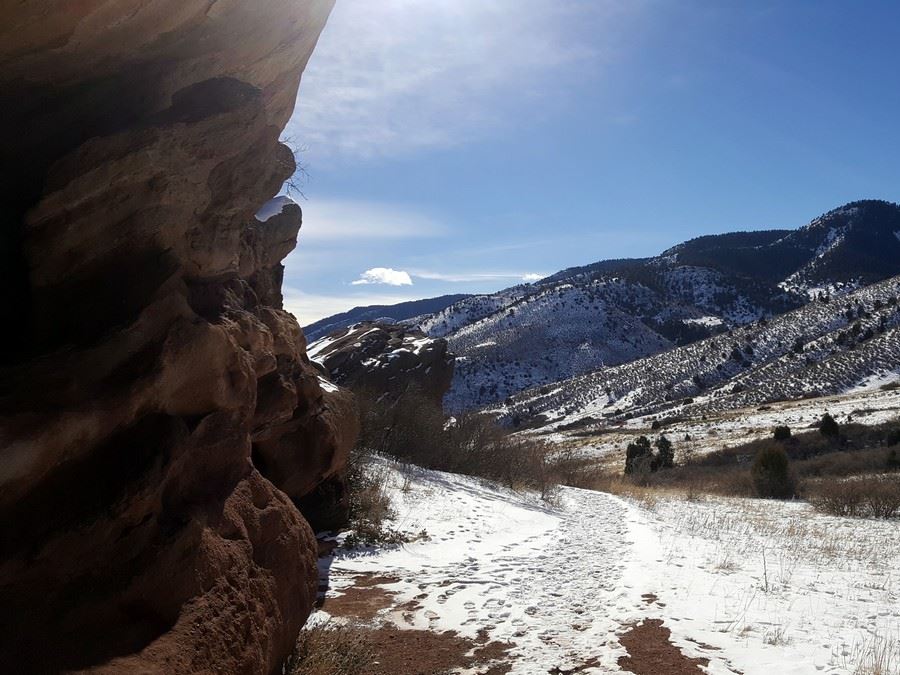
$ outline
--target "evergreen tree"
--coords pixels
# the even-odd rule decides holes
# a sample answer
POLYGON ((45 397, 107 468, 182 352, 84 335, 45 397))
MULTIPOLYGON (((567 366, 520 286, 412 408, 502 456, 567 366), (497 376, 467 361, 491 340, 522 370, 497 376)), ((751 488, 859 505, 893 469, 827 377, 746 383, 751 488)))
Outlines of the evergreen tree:
POLYGON ((777 426, 774 430, 774 439, 778 441, 784 441, 790 439, 792 435, 791 429, 787 426, 777 426))
POLYGON ((789 459, 783 447, 775 444, 764 448, 757 453, 751 468, 751 476, 754 488, 758 496, 766 498, 787 499, 794 496, 795 488, 790 471, 789 459))
POLYGON ((819 430, 822 435, 828 438, 835 438, 839 437, 840 429, 836 420, 828 413, 826 413, 820 423, 819 430))
POLYGON ((674 451, 672 443, 662 434, 657 440, 655 444, 658 452, 657 459, 657 463, 659 467, 665 469, 674 467, 674 451))
POLYGON ((634 442, 628 445, 626 451, 626 458, 625 475, 631 475, 642 469, 643 465, 652 460, 652 450, 650 441, 645 436, 641 436, 634 442))

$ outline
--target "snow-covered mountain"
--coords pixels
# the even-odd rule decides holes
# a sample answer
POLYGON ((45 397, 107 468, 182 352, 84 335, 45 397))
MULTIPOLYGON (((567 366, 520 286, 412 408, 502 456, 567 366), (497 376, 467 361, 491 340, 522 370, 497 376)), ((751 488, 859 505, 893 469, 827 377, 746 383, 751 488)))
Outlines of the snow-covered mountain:
POLYGON ((391 322, 398 322, 427 313, 437 312, 454 303, 469 297, 465 294, 452 294, 438 297, 400 303, 393 305, 376 305, 356 307, 346 312, 328 317, 304 327, 304 333, 308 341, 315 341, 333 332, 359 323, 376 321, 391 322))
POLYGON ((780 401, 840 393, 900 378, 900 276, 834 298, 822 297, 799 309, 769 320, 762 320, 701 341, 618 366, 598 369, 594 372, 511 397, 494 411, 516 425, 554 428, 616 423, 635 417, 700 419, 705 414, 780 401))
POLYGON ((377 397, 387 394, 396 398, 413 387, 439 405, 452 380, 454 367, 454 356, 448 352, 446 339, 431 338, 419 331, 400 325, 375 322, 364 322, 339 330, 310 344, 307 351, 309 358, 324 369, 325 373, 332 382, 351 389, 358 393, 375 393, 377 397))
MULTIPOLYGON (((821 297, 835 299, 860 287, 900 274, 900 205, 872 200, 851 203, 822 215, 800 229, 741 232, 700 237, 674 247, 653 258, 603 261, 562 271, 533 284, 520 285, 493 294, 464 297, 452 303, 439 302, 415 317, 408 313, 400 320, 434 337, 445 337, 457 359, 456 373, 445 403, 451 411, 497 404, 526 389, 537 388, 599 369, 628 363, 783 314, 821 297)), ((317 324, 318 336, 323 326, 338 327, 340 316, 317 324)), ((385 316, 390 308, 378 308, 385 316)))

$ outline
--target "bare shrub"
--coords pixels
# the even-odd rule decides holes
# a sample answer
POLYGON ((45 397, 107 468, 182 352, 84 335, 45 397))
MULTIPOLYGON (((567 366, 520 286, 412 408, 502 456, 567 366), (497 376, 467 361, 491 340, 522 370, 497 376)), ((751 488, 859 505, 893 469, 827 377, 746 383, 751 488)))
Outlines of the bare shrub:
POLYGON ((387 488, 388 474, 387 470, 372 463, 370 456, 356 449, 351 455, 346 476, 349 504, 349 526, 354 534, 346 539, 345 544, 349 549, 359 545, 372 546, 382 544, 402 543, 404 539, 402 535, 390 527, 388 522, 393 516, 390 499, 387 488))
POLYGON ((365 629, 354 625, 343 625, 331 622, 327 622, 301 631, 293 654, 288 661, 284 670, 287 675, 362 675, 369 672, 375 653, 365 629))
POLYGON ((860 515, 863 507, 863 494, 857 481, 843 480, 828 480, 819 482, 808 494, 808 500, 816 509, 831 515, 853 517, 860 515))
POLYGON ((361 451, 382 453, 406 462, 427 468, 481 477, 501 483, 512 489, 535 489, 548 498, 561 475, 552 448, 542 441, 519 434, 512 434, 502 428, 490 417, 476 413, 464 413, 447 421, 440 406, 416 389, 411 389, 395 400, 359 392, 362 420, 362 432, 358 446, 361 451))
POLYGON ((900 515, 900 481, 876 478, 865 481, 868 485, 866 490, 865 501, 872 516, 878 518, 891 518, 900 515))
POLYGON ((595 458, 578 453, 570 449, 554 452, 550 460, 551 472, 556 482, 563 485, 587 489, 593 489, 603 474, 595 458))
POLYGON ((856 479, 826 479, 818 481, 807 488, 808 500, 818 510, 833 515, 849 517, 869 516, 879 518, 890 518, 900 516, 900 480, 878 476, 856 479))

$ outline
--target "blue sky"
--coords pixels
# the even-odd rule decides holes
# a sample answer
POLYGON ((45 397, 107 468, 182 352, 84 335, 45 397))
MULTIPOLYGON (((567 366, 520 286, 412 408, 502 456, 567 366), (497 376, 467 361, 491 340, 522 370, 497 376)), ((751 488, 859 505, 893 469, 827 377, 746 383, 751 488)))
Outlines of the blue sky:
POLYGON ((448 293, 493 291, 568 267, 607 258, 645 256, 697 235, 734 230, 800 226, 820 213, 851 200, 871 197, 900 201, 900 6, 899 2, 624 0, 339 0, 303 78, 295 114, 283 137, 301 152, 310 177, 303 187, 304 224, 297 249, 286 261, 285 304, 304 324, 357 305, 396 302, 448 293))

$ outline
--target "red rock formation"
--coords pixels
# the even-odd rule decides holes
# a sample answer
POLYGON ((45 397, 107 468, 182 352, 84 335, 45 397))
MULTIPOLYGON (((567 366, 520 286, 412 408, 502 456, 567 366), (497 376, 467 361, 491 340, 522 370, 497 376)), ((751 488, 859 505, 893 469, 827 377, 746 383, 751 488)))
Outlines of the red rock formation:
POLYGON ((312 531, 295 506, 340 470, 357 431, 353 402, 342 391, 323 390, 296 320, 281 309, 281 260, 295 243, 301 211, 292 205, 265 223, 252 216, 294 171, 293 156, 277 139, 294 105, 299 78, 334 0, 82 0, 39 0, 0 5, 0 167, 0 265, 8 320, 0 366, 0 606, 6 619, 0 638, 0 661, 7 672, 269 673, 278 671, 313 603, 316 591, 316 547, 312 531))

